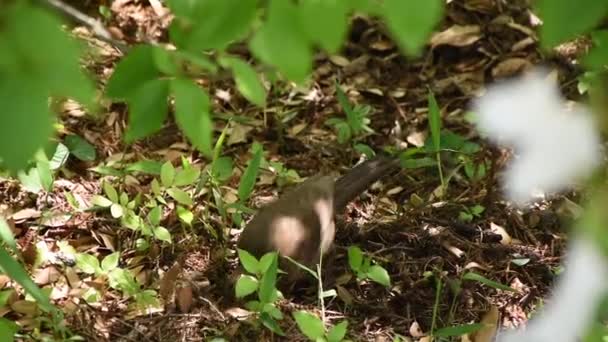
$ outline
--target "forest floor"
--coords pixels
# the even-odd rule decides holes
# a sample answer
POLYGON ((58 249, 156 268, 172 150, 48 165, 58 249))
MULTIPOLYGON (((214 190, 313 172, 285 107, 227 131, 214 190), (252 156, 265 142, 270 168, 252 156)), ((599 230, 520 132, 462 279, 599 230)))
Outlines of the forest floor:
MULTIPOLYGON (((521 210, 504 201, 499 178, 509 159, 509 151, 491 146, 478 134, 469 119, 470 100, 483 92, 488 83, 518 75, 536 65, 545 66, 567 97, 576 101, 578 72, 572 62, 580 52, 578 44, 560 46, 549 58, 538 50, 534 15, 515 1, 497 8, 494 1, 451 1, 445 18, 421 58, 403 58, 378 22, 362 17, 353 18, 348 40, 340 56, 316 55, 311 82, 299 87, 288 84, 273 87, 263 111, 241 98, 230 80, 200 79, 212 98, 217 133, 227 128, 227 140, 222 154, 233 158, 235 173, 220 187, 224 201, 233 203, 240 176, 251 156, 250 146, 255 140, 263 145, 267 160, 278 162, 303 178, 321 172, 344 172, 361 160, 352 143, 340 144, 332 127, 325 120, 345 116, 336 98, 336 81, 354 105, 370 107, 370 126, 375 133, 356 137, 358 142, 379 151, 386 147, 400 148, 422 146, 428 135, 427 109, 429 88, 434 94, 441 109, 443 129, 453 133, 451 138, 479 145, 479 151, 465 156, 446 152, 443 157, 444 174, 450 181, 442 194, 437 167, 408 168, 388 177, 351 203, 338 220, 335 247, 323 270, 332 277, 326 285, 336 289, 338 296, 324 303, 329 323, 348 319, 348 338, 357 341, 397 341, 399 335, 417 340, 429 333, 433 323, 439 328, 496 319, 503 328, 523 327, 530 316, 540 311, 559 272, 567 237, 566 224, 576 212, 575 194, 547 200, 521 210), (389 272, 392 284, 389 288, 353 277, 346 256, 346 247, 356 244, 389 272), (473 272, 516 290, 508 292, 479 281, 461 279, 466 272, 473 272), (475 177, 464 168, 485 169, 475 177)), ((124 104, 108 104, 104 114, 93 117, 67 105, 60 118, 65 132, 81 136, 96 148, 97 158, 93 163, 70 159, 57 176, 53 192, 42 195, 27 193, 17 181, 0 181, 0 202, 13 212, 11 224, 30 267, 42 242, 50 252, 58 250, 58 243, 65 240, 78 251, 103 257, 115 251, 121 251, 120 265, 132 270, 145 289, 155 289, 162 304, 152 312, 137 311, 103 280, 76 272, 72 266, 42 263, 31 269, 38 285, 53 289, 53 301, 67 313, 68 325, 76 333, 92 341, 203 341, 220 335, 230 341, 284 340, 246 318, 243 302, 236 299, 228 278, 238 265, 234 250, 239 228, 229 217, 221 218, 210 191, 196 194, 193 227, 184 227, 173 212, 163 217, 163 224, 172 234, 172 244, 155 242, 143 253, 133 247, 137 236, 104 211, 74 211, 65 193, 88 205, 94 195, 101 194, 104 178, 130 197, 149 192, 152 175, 136 171, 116 178, 99 171, 114 163, 128 164, 148 160, 180 162, 183 156, 202 170, 209 161, 194 151, 171 120, 155 135, 127 146, 122 140, 129 112, 124 104), (102 290, 99 302, 88 305, 75 294, 89 285, 102 290)), ((113 1, 108 26, 131 45, 139 41, 166 41, 168 20, 146 2, 113 1)), ((301 308, 319 312, 315 285, 288 293, 279 305, 286 317, 279 322, 289 341, 304 340, 290 313, 301 308)), ((255 208, 284 191, 294 173, 278 172, 276 168, 262 170, 249 207, 255 208)), ((106 44, 89 39, 93 52, 85 63, 96 76, 101 89, 121 55, 106 44)), ((25 322, 27 315, 11 310, 5 313, 25 322)), ((95 15, 98 4, 89 6, 80 9, 95 15)), ((77 35, 86 36, 85 30, 77 29, 77 35)), ((247 53, 234 50, 246 59, 247 53)))

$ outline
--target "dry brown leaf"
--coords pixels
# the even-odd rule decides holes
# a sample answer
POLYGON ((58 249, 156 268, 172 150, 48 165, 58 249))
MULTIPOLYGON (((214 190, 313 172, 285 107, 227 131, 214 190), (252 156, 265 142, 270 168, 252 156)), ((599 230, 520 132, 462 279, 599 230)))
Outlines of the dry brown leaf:
POLYGON ((344 287, 340 285, 337 285, 336 288, 337 294, 340 299, 346 304, 348 305, 352 305, 355 301, 354 296, 344 287))
POLYGON ((339 55, 333 55, 329 57, 329 60, 334 64, 341 67, 345 67, 351 63, 347 58, 339 55))
POLYGON ((61 275, 59 271, 53 266, 49 266, 44 268, 35 270, 33 277, 34 282, 38 285, 45 285, 53 283, 57 281, 61 275))
POLYGON ((380 39, 375 41, 374 41, 369 44, 370 49, 378 51, 383 52, 394 49, 396 45, 390 40, 380 39))
POLYGON ((304 122, 303 122, 293 126, 288 129, 288 134, 290 137, 294 137, 304 130, 307 127, 308 123, 304 122))
POLYGON ((31 301, 23 300, 19 300, 11 304, 11 309, 16 312, 19 313, 29 316, 34 316, 37 312, 38 307, 36 303, 31 301))
POLYGON ((481 31, 479 25, 454 25, 449 28, 441 32, 435 34, 431 37, 430 44, 433 48, 440 45, 447 45, 459 47, 469 46, 477 41, 481 38, 481 31))
POLYGON ((483 317, 480 323, 484 324, 484 327, 472 334, 471 338, 472 342, 491 342, 494 340, 498 328, 499 314, 498 308, 492 305, 490 309, 483 317))
POLYGON ((418 322, 416 321, 415 321, 410 325, 409 330, 409 332, 412 337, 419 338, 423 336, 424 336, 424 334, 418 322))
POLYGON ((493 0, 464 0, 464 8, 470 11, 475 11, 483 13, 492 13, 495 7, 495 1, 493 0))
POLYGON ((181 286, 176 290, 175 300, 179 309, 183 313, 188 313, 191 309, 194 301, 193 298, 193 292, 192 288, 190 284, 186 284, 185 286, 181 286))
POLYGON ((159 292, 162 298, 166 301, 170 299, 173 292, 175 288, 176 282, 182 270, 181 266, 177 261, 164 275, 160 281, 159 292))
POLYGON ((240 320, 244 320, 246 319, 253 314, 253 313, 247 310, 243 309, 239 307, 232 307, 234 308, 229 308, 224 311, 227 315, 235 319, 240 320))
POLYGON ((12 215, 12 219, 16 222, 14 223, 20 223, 25 220, 34 218, 35 219, 40 217, 41 216, 41 212, 35 209, 31 208, 27 208, 21 210, 17 212, 12 215))
POLYGON ((523 58, 509 58, 497 64, 492 70, 492 75, 495 79, 507 77, 512 76, 516 74, 527 70, 533 67, 532 63, 527 60, 523 58))
POLYGON ((246 142, 250 132, 253 130, 253 127, 236 123, 233 123, 229 133, 229 136, 226 142, 228 146, 243 142, 246 142))

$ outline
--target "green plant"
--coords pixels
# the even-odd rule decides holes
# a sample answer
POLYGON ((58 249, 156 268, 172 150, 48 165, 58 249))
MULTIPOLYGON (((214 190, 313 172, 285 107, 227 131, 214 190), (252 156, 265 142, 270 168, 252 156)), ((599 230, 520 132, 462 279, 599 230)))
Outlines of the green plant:
POLYGON ((390 277, 387 271, 381 266, 376 264, 372 264, 372 258, 365 256, 360 248, 356 246, 350 246, 348 249, 348 261, 351 269, 356 275, 358 279, 369 279, 386 287, 391 287, 390 277))
POLYGON ((464 222, 470 222, 475 218, 479 218, 484 211, 485 211, 485 207, 482 206, 478 204, 470 207, 463 207, 465 208, 461 211, 459 213, 458 220, 464 222))
POLYGON ((278 269, 278 254, 275 252, 265 254, 259 260, 245 250, 238 249, 239 261, 248 274, 242 274, 238 279, 235 286, 235 293, 237 298, 243 298, 257 292, 257 299, 248 301, 245 305, 247 309, 257 313, 259 319, 264 326, 273 332, 281 336, 285 335, 276 320, 283 320, 283 313, 276 307, 275 303, 282 295, 276 288, 276 284, 278 269))
MULTIPOLYGON (((149 307, 159 307, 160 303, 158 300, 156 291, 149 289, 143 290, 131 271, 123 268, 118 267, 120 256, 120 252, 115 252, 106 256, 101 262, 94 255, 83 253, 76 253, 76 265, 82 272, 107 279, 108 283, 111 288, 121 292, 127 298, 134 298, 134 303, 136 309, 145 309, 149 307)), ((101 298, 102 294, 95 288, 89 287, 87 291, 83 294, 83 298, 89 303, 98 302, 101 298)))
POLYGON ((293 313, 293 316, 301 332, 312 341, 323 342, 339 342, 344 340, 349 322, 345 320, 339 323, 327 330, 325 329, 323 321, 317 317, 317 316, 306 311, 301 310, 293 313))
POLYGON ((354 137, 358 138, 365 133, 373 133, 374 131, 369 127, 370 121, 368 117, 371 112, 372 108, 366 105, 358 105, 352 106, 343 90, 340 88, 339 84, 336 84, 336 92, 338 101, 344 111, 346 116, 346 120, 339 118, 331 118, 326 121, 326 124, 333 126, 336 131, 338 142, 342 144, 347 142, 354 137))

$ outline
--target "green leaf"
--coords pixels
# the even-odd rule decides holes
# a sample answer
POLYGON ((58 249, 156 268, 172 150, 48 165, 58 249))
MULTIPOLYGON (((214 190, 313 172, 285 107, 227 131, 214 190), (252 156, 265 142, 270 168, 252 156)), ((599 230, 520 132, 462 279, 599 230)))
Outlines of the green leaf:
POLYGON ((130 164, 124 169, 128 172, 141 172, 153 175, 160 175, 162 163, 152 160, 141 160, 130 164))
POLYGON ((390 277, 387 271, 382 267, 378 265, 374 265, 369 268, 369 269, 367 273, 370 279, 388 288, 391 284, 390 279, 390 277))
POLYGON ((112 201, 104 197, 99 195, 94 195, 91 201, 92 204, 97 206, 106 208, 111 206, 113 203, 112 201))
POLYGON ((353 271, 358 271, 360 270, 363 263, 363 254, 360 248, 356 246, 350 246, 348 249, 348 261, 350 266, 353 271))
POLYGON ((193 213, 189 210, 183 207, 178 205, 176 209, 178 217, 180 220, 188 225, 192 225, 192 224, 194 217, 193 213))
POLYGON ((68 159, 70 152, 67 146, 61 143, 58 143, 55 148, 53 155, 49 161, 45 157, 42 161, 49 162, 49 166, 51 170, 56 170, 64 166, 68 159))
POLYGON ((235 288, 235 293, 237 298, 242 298, 256 291, 258 287, 258 281, 255 277, 248 275, 241 275, 238 279, 235 288))
POLYGON ((346 334, 348 325, 348 321, 344 320, 330 329, 327 335, 327 341, 330 342, 339 342, 343 340, 346 334))
POLYGON ((262 311, 265 312, 269 313, 272 318, 279 320, 283 319, 283 315, 281 311, 275 305, 271 303, 266 303, 263 307, 262 311))
POLYGON ((263 275, 261 281, 259 293, 259 298, 262 303, 269 303, 274 302, 276 295, 276 283, 278 267, 278 254, 274 253, 271 264, 263 275))
POLYGON ((312 67, 312 49, 306 35, 300 27, 298 10, 292 2, 281 0, 269 0, 267 12, 267 20, 250 41, 250 48, 254 55, 265 63, 275 66, 283 74, 289 79, 296 82, 303 82, 311 71, 312 67))
POLYGON ((306 0, 299 3, 299 12, 303 29, 307 35, 309 40, 318 44, 329 53, 333 54, 337 53, 343 42, 346 36, 348 25, 349 0, 306 0))
POLYGON ((120 252, 114 252, 103 259, 101 263, 101 269, 106 273, 118 267, 119 260, 120 256, 120 252))
MULTIPOLYGON (((53 131, 52 126, 52 118, 47 105, 47 92, 41 85, 22 77, 14 77, 3 75, 0 79, 0 97, 2 101, 3 120, 0 126, 0 158, 3 168, 14 171, 23 170, 36 151, 48 141, 53 131)), ((3 38, 0 34, 0 43, 3 38)))
POLYGON ((32 168, 26 173, 20 170, 18 173, 18 178, 20 182, 22 187, 27 191, 34 193, 38 193, 42 190, 42 186, 38 170, 37 168, 32 168))
POLYGON ((172 241, 170 232, 165 228, 161 226, 158 226, 153 229, 154 236, 159 240, 169 243, 173 242, 172 241))
POLYGON ((274 333, 280 336, 285 336, 285 334, 281 328, 277 323, 276 320, 271 317, 269 313, 264 312, 260 315, 260 319, 265 327, 266 327, 274 333))
MULTIPOLYGON (((588 68, 592 70, 602 70, 605 65, 608 58, 608 30, 600 30, 592 32, 591 37, 593 43, 593 47, 589 50, 586 56, 584 56, 582 61, 584 65, 588 68)), ((590 73, 586 73, 588 74, 583 76, 583 80, 589 79, 590 73)), ((582 81, 581 84, 584 88, 586 82, 582 81)), ((588 88, 591 85, 587 85, 588 88)))
POLYGON ((0 317, 0 340, 8 342, 13 342, 15 333, 16 333, 20 330, 20 326, 16 323, 6 318, 2 317, 1 319, 0 317))
POLYGON ((14 251, 12 252, 18 253, 16 241, 14 237, 13 233, 11 229, 4 218, 0 216, 0 239, 14 251))
POLYGON ((147 216, 147 219, 149 223, 155 226, 159 225, 161 220, 162 212, 161 207, 159 206, 154 206, 150 211, 147 216))
POLYGON ((171 91, 175 101, 175 117, 178 125, 192 144, 200 151, 208 157, 212 156, 213 125, 210 110, 209 97, 203 90, 190 80, 178 78, 171 81, 171 91))
POLYGON ((110 211, 113 218, 119 218, 123 216, 124 212, 123 208, 120 204, 116 203, 113 203, 110 207, 110 211))
POLYGON ((129 94, 126 100, 129 107, 129 123, 127 131, 125 135, 125 141, 130 143, 136 140, 147 136, 159 130, 162 126, 167 116, 167 99, 169 87, 169 81, 162 79, 157 80, 151 80, 146 82, 129 94))
POLYGON ((101 273, 101 270, 99 260, 93 255, 81 253, 76 255, 76 266, 85 273, 90 274, 97 274, 101 273))
POLYGON ((436 330, 433 334, 433 336, 438 337, 457 337, 462 336, 466 334, 470 334, 480 330, 485 326, 483 323, 476 323, 472 324, 467 324, 448 327, 436 330))
POLYGON ((253 155, 246 168, 241 178, 238 189, 238 196, 240 201, 242 202, 247 200, 251 194, 255 185, 259 171, 260 166, 261 162, 263 149, 261 145, 257 143, 253 145, 253 155))
POLYGON ((215 160, 212 165, 212 173, 213 177, 220 181, 224 181, 232 177, 233 171, 233 159, 227 156, 222 156, 215 160))
POLYGON ((355 150, 360 153, 363 154, 370 159, 376 155, 375 151, 369 146, 365 144, 355 144, 354 147, 355 150))
POLYGON ((119 203, 119 199, 118 194, 116 190, 110 183, 106 182, 103 183, 103 188, 104 192, 109 199, 111 201, 114 203, 119 203))
POLYGON ((494 288, 512 292, 516 292, 518 291, 508 286, 491 280, 484 277, 479 274, 472 272, 468 272, 463 275, 462 279, 465 280, 471 280, 476 281, 494 288))
POLYGON ((234 40, 241 38, 248 32, 257 10, 257 0, 224 0, 220 1, 212 0, 202 0, 195 3, 189 17, 196 23, 193 28, 187 41, 187 48, 192 51, 197 51, 211 49, 216 49, 221 50, 234 40))
POLYGON ((585 33, 596 26, 606 15, 608 11, 608 2, 604 1, 588 0, 573 1, 565 0, 539 0, 534 3, 544 24, 540 28, 540 32, 541 44, 545 49, 549 49, 565 41, 585 33))
POLYGON ((259 265, 259 272, 262 273, 266 273, 269 268, 272 264, 276 256, 276 252, 269 252, 264 255, 260 258, 259 265))
POLYGON ((306 311, 301 310, 293 313, 294 318, 301 332, 312 341, 316 341, 318 339, 323 338, 325 334, 325 330, 322 322, 317 316, 310 313, 306 311))
POLYGON ((190 167, 185 169, 184 169, 177 172, 173 185, 177 186, 181 186, 192 185, 197 181, 200 176, 200 170, 196 168, 190 167))
POLYGON ((439 107, 433 93, 429 90, 428 99, 428 119, 433 147, 435 152, 439 151, 441 144, 441 116, 439 107))
POLYGON ((32 280, 21 264, 17 262, 14 258, 9 255, 2 245, 0 247, 0 266, 7 275, 18 283, 36 300, 38 304, 44 311, 49 312, 53 311, 54 309, 50 302, 48 297, 32 280))
POLYGON ((390 32, 400 47, 403 52, 409 55, 418 55, 433 29, 439 21, 443 15, 444 7, 444 0, 427 0, 423 1, 415 0, 385 0, 382 12, 390 32))
POLYGON ((436 166, 437 164, 437 160, 429 157, 424 157, 422 158, 410 158, 403 160, 402 158, 401 164, 403 168, 420 168, 436 166))
POLYGON ((157 79, 160 75, 154 57, 154 50, 159 48, 151 45, 139 45, 130 50, 127 56, 122 59, 117 65, 106 87, 106 95, 114 99, 125 100, 132 96, 135 91, 141 87, 146 82, 157 79))
POLYGON ((170 161, 166 161, 161 167, 161 171, 160 175, 161 183, 163 187, 167 188, 173 185, 175 177, 175 169, 170 161))
POLYGON ((191 206, 193 203, 191 196, 186 192, 178 188, 171 188, 167 190, 167 194, 168 194, 179 203, 186 206, 191 206))
POLYGON ((220 63, 224 66, 232 69, 234 76, 236 85, 238 90, 246 99, 260 107, 264 107, 266 99, 266 92, 262 83, 261 82, 257 73, 248 63, 238 58, 230 57, 225 57, 220 59, 220 63))
MULTIPOLYGON (((240 262, 247 272, 252 274, 256 274, 261 271, 260 268, 259 261, 251 254, 247 251, 242 249, 237 249, 238 254, 240 262)), ((270 258, 270 264, 274 259, 270 258)), ((271 255, 270 253, 266 255, 271 255)))
POLYGON ((72 154, 77 158, 83 161, 94 161, 96 158, 96 151, 94 146, 87 141, 81 137, 77 135, 69 135, 65 137, 64 142, 67 147, 72 154))
POLYGON ((50 163, 46 160, 41 160, 36 163, 36 169, 38 170, 38 174, 40 178, 40 183, 45 191, 49 192, 52 190, 53 182, 53 174, 50 167, 50 163))

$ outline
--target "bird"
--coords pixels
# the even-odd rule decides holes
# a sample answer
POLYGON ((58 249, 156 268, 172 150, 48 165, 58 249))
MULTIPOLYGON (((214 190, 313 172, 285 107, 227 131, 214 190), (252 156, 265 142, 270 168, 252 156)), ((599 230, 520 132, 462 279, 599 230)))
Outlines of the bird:
MULTIPOLYGON (((376 181, 400 168, 399 158, 390 156, 377 156, 359 164, 334 181, 333 177, 323 174, 316 175, 308 178, 293 189, 267 205, 262 207, 246 225, 238 238, 237 247, 246 251, 258 258, 269 252, 277 251, 280 256, 288 257, 305 266, 310 267, 318 264, 321 256, 326 254, 332 246, 335 236, 335 216, 343 212, 347 205, 376 181)), ((280 267, 296 281, 301 273, 292 263, 282 262, 280 267)))

